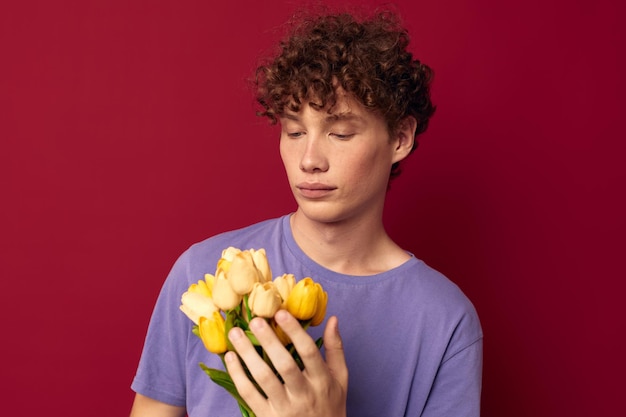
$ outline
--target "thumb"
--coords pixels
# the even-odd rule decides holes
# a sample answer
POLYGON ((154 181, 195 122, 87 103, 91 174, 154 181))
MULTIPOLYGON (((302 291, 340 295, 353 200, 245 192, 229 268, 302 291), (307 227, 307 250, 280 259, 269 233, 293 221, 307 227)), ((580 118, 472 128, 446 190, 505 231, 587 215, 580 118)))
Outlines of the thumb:
POLYGON ((347 391, 348 379, 348 371, 345 359, 343 344, 339 331, 338 324, 338 320, 336 316, 329 317, 329 319, 325 328, 323 337, 324 343, 324 348, 326 352, 326 362, 330 371, 344 389, 347 391))

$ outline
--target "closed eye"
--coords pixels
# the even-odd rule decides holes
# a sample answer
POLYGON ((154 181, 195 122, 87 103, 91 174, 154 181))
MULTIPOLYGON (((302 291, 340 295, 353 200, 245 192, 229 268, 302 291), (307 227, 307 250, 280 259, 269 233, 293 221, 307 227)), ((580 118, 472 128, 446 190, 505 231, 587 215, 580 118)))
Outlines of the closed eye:
POLYGON ((347 134, 331 133, 330 135, 335 137, 338 139, 343 140, 347 140, 353 137, 356 134, 347 134))

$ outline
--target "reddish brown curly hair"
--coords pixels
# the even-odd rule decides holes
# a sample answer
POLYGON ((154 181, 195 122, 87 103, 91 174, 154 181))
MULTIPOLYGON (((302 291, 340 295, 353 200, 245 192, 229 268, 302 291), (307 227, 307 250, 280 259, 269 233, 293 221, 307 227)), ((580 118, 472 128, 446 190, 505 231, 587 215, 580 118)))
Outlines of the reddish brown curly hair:
MULTIPOLYGON (((416 138, 413 150, 417 147, 417 136, 425 131, 435 108, 429 96, 433 73, 429 67, 413 57, 412 53, 407 50, 409 39, 408 33, 401 25, 398 15, 390 11, 384 11, 360 20, 348 13, 326 14, 301 18, 287 37, 280 42, 278 55, 257 68, 255 75, 256 99, 263 109, 258 115, 268 117, 274 125, 286 109, 298 112, 303 102, 308 102, 316 109, 331 109, 336 101, 335 86, 339 85, 368 109, 383 116, 390 132, 394 132, 406 116, 413 116, 417 122, 416 138)), ((399 174, 399 168, 397 163, 392 169, 392 176, 399 174)))

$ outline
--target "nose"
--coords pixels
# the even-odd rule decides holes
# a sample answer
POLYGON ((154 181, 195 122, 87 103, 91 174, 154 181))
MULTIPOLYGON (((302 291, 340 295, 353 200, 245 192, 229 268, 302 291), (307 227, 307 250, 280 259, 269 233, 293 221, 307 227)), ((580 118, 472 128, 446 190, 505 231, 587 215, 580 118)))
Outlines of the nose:
POLYGON ((300 169, 304 172, 323 172, 327 171, 329 167, 329 163, 327 155, 327 144, 324 137, 320 135, 314 135, 309 133, 304 142, 304 147, 300 162, 300 169))

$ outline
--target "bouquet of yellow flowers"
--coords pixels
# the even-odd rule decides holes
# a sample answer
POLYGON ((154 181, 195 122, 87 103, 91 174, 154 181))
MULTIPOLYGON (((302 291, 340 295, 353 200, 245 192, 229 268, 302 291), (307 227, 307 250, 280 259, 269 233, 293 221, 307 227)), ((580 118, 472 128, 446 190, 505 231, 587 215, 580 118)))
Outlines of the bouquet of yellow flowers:
MULTIPOLYGON (((296 282, 294 274, 283 274, 272 279, 272 272, 264 249, 254 249, 242 250, 230 247, 222 251, 222 256, 217 265, 215 274, 205 274, 204 279, 192 284, 182 296, 180 309, 194 322, 193 333, 199 336, 207 350, 220 356, 223 360, 225 352, 235 350, 226 336, 232 327, 240 327, 245 333, 260 355, 273 368, 270 361, 248 326, 253 317, 262 317, 266 319, 290 353, 300 368, 304 368, 297 352, 287 336, 275 322, 273 318, 278 309, 285 309, 297 319, 304 328, 321 324, 325 317, 327 301, 327 294, 320 285, 308 277, 296 282)), ((220 370, 209 368, 200 362, 200 366, 214 382, 226 389, 237 401, 244 417, 254 417, 254 413, 240 396, 229 374, 220 370)), ((318 348, 322 347, 322 338, 316 341, 318 348)))

